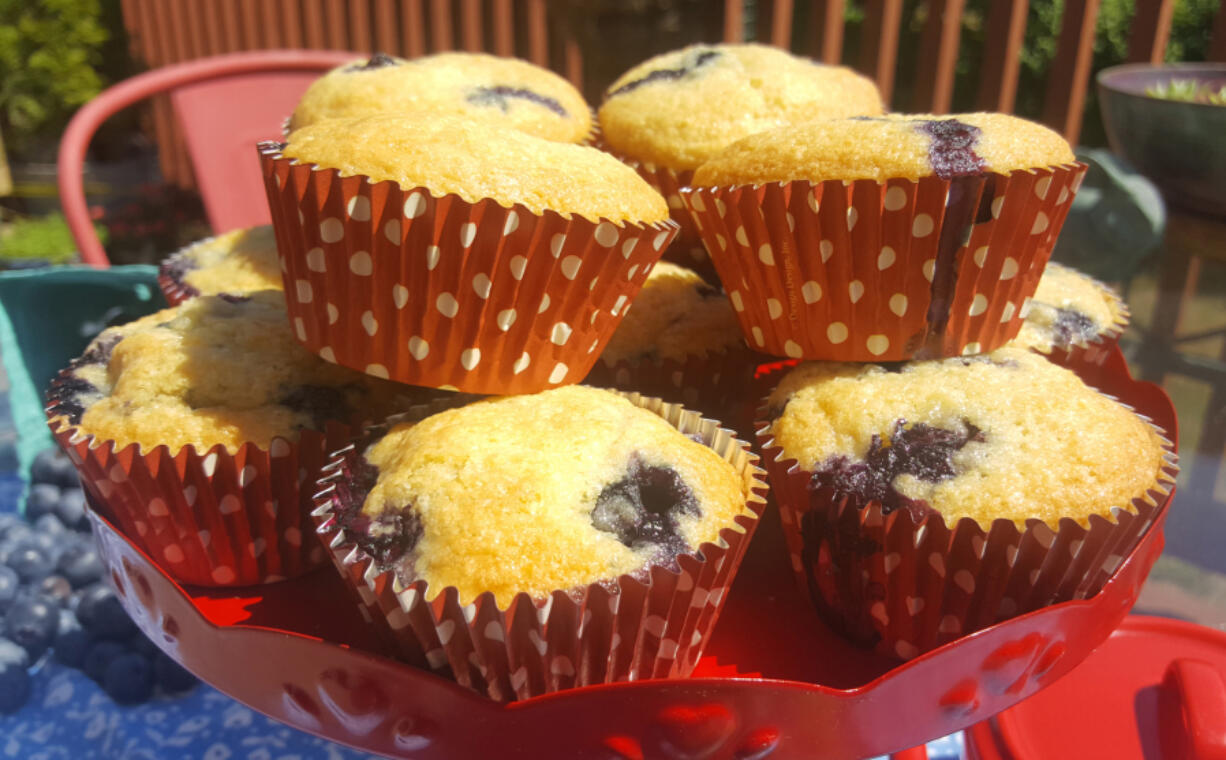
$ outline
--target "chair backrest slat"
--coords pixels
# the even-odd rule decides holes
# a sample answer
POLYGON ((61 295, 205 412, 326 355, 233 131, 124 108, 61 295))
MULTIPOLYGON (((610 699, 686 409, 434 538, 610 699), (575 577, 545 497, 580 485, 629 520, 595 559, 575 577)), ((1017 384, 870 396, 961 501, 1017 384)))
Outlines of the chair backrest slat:
POLYGON ((793 0, 773 0, 773 12, 769 27, 770 31, 769 43, 773 45, 787 49, 791 47, 793 11, 793 0))
POLYGON ((262 33, 261 46, 271 49, 281 48, 287 46, 283 36, 286 31, 285 24, 281 23, 279 9, 275 2, 265 2, 258 5, 260 20, 260 29, 262 33))
POLYGON ((545 0, 527 0, 528 30, 529 53, 528 60, 539 66, 548 67, 549 54, 548 31, 545 0))
POLYGON ((1056 54, 1049 71, 1042 121, 1065 136, 1070 143, 1076 144, 1081 128, 1086 91, 1089 83, 1096 21, 1101 0, 1066 0, 1056 54))
POLYGON ((347 20, 345 4, 345 0, 325 0, 325 22, 324 27, 327 41, 326 48, 341 50, 350 48, 347 33, 347 20))
POLYGON ((426 55, 425 26, 425 19, 422 0, 402 0, 400 7, 403 48, 403 55, 410 58, 426 55))
POLYGON ((369 5, 364 0, 360 2, 352 2, 347 3, 349 15, 349 49, 363 53, 369 53, 373 47, 372 31, 370 22, 369 5))
POLYGON ((845 0, 817 0, 811 17, 812 33, 810 37, 814 46, 813 57, 827 64, 841 64, 844 33, 845 0))
POLYGON ((928 16, 922 34, 916 69, 917 74, 913 107, 915 111, 942 114, 949 111, 952 100, 961 27, 961 21, 966 0, 928 0, 928 16))
POLYGON ((724 28, 724 42, 739 43, 744 40, 744 15, 743 0, 726 0, 725 5, 724 28))
POLYGON ((1012 113, 1015 103, 1028 10, 1028 0, 992 0, 987 19, 983 58, 978 84, 977 107, 981 110, 1012 113))
POLYGON ((480 52, 483 48, 482 9, 482 0, 461 0, 461 27, 462 49, 469 52, 480 52))
POLYGON ((305 41, 305 47, 311 48, 324 49, 328 47, 326 39, 324 10, 322 4, 322 0, 306 0, 302 3, 303 11, 303 29, 305 41))
POLYGON ((1144 63, 1161 63, 1164 59, 1172 23, 1175 0, 1136 0, 1136 6, 1131 28, 1128 55, 1129 62, 1144 63))
POLYGON ((374 50, 384 52, 391 55, 402 55, 401 44, 398 28, 396 8, 393 0, 374 0, 374 50))
POLYGON ((861 38, 861 52, 859 69, 875 80, 885 102, 890 103, 893 90, 903 0, 867 0, 861 38))
MULTIPOLYGON (((279 7, 282 18, 282 26, 284 37, 283 46, 289 48, 303 48, 302 4, 296 0, 280 0, 279 7)), ((201 3, 200 7, 206 5, 201 3)), ((206 11, 205 15, 209 15, 206 11)))
POLYGON ((430 0, 431 46, 431 52, 444 52, 454 49, 454 34, 449 0, 430 0))
POLYGON ((511 56, 515 55, 514 44, 514 28, 512 0, 493 0, 492 16, 493 28, 493 54, 501 56, 511 56))

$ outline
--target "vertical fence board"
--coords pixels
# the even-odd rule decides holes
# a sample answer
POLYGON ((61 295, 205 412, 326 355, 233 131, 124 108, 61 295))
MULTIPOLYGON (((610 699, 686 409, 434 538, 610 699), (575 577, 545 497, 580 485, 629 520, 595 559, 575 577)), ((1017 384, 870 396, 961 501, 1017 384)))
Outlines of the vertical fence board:
POLYGON ((861 60, 859 68, 875 80, 886 104, 890 103, 893 90, 902 7, 902 0, 867 0, 865 11, 866 16, 861 37, 861 60))
POLYGON ((922 35, 919 56, 916 64, 917 76, 915 90, 914 105, 915 111, 941 114, 949 111, 952 100, 958 47, 960 42, 961 18, 965 5, 965 0, 929 0, 929 12, 922 35))
POLYGON ((1076 144, 1083 117, 1085 95, 1089 82, 1095 26, 1101 0, 1066 0, 1057 52, 1048 76, 1043 121, 1049 126, 1062 133, 1070 143, 1076 144))
POLYGON ((982 67, 980 71, 977 101, 980 110, 1012 113, 1014 109, 1028 9, 1028 0, 992 0, 988 16, 982 67))

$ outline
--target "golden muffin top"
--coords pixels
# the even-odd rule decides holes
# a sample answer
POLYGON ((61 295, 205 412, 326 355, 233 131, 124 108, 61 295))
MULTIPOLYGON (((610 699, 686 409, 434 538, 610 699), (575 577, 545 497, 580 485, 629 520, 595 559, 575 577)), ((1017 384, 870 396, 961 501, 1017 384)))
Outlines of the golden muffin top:
POLYGON ((1124 303, 1109 287, 1071 268, 1048 262, 1035 293, 1030 299, 1021 329, 1011 345, 1036 349, 1044 353, 1050 352, 1053 347, 1065 348, 1086 343, 1102 335, 1115 325, 1127 319, 1124 303))
POLYGON ((196 295, 243 294, 263 290, 281 290, 283 286, 275 238, 270 224, 230 232, 197 242, 168 258, 161 269, 196 295))
POLYGON ((624 359, 649 358, 681 361, 690 356, 699 356, 743 344, 743 338, 738 321, 727 296, 711 287, 695 271, 667 262, 661 261, 656 263, 625 316, 603 351, 600 358, 610 366, 624 359))
POLYGON ((276 436, 295 441, 302 429, 322 430, 326 420, 354 423, 381 418, 409 404, 402 394, 411 389, 326 362, 294 341, 281 291, 260 291, 246 296, 202 296, 101 333, 71 368, 71 377, 55 396, 68 421, 101 441, 114 440, 117 450, 135 442, 148 449, 164 444, 173 452, 189 444, 202 451, 220 443, 233 453, 247 441, 267 449, 276 436))
POLYGON ((818 480, 881 500, 886 507, 923 505, 940 513, 950 527, 963 517, 975 520, 986 531, 994 519, 1012 520, 1023 530, 1027 519, 1040 519, 1055 529, 1063 516, 1086 524, 1092 514, 1110 518, 1114 509, 1134 510, 1131 502, 1156 484, 1163 462, 1163 449, 1155 431, 1130 410, 1085 385, 1076 375, 1029 351, 1007 347, 988 355, 885 365, 806 362, 787 374, 769 398, 770 430, 786 458, 794 459, 818 480))
POLYGON ((668 204, 636 172, 602 151, 589 147, 549 141, 512 129, 454 117, 400 114, 322 121, 292 132, 282 155, 340 171, 342 175, 365 175, 373 181, 395 181, 404 188, 425 187, 434 195, 454 194, 472 203, 489 198, 506 207, 519 204, 538 214, 550 210, 563 214, 576 214, 593 221, 651 223, 668 219, 668 204))
POLYGON ((1047 127, 1017 117, 995 113, 974 113, 939 116, 919 114, 894 114, 865 118, 844 118, 790 125, 741 139, 700 167, 693 178, 695 186, 722 186, 805 180, 809 181, 908 178, 935 176, 946 178, 991 172, 1000 173, 1072 163, 1076 159, 1065 138, 1047 127))
POLYGON ((378 54, 369 59, 339 66, 312 83, 297 105, 290 122, 291 131, 330 118, 351 118, 384 113, 422 112, 460 117, 508 126, 545 139, 574 143, 585 141, 591 132, 591 110, 578 91, 557 74, 522 60, 469 52, 450 52, 409 60, 378 54))
POLYGON ((618 154, 675 170, 693 170, 738 139, 787 124, 857 115, 871 115, 883 113, 881 96, 873 82, 848 68, 819 64, 774 47, 757 44, 696 45, 656 56, 629 70, 609 87, 598 115, 604 141, 618 154))
POLYGON ((750 484, 712 449, 690 439, 660 417, 611 392, 582 386, 569 386, 536 394, 492 399, 433 415, 418 423, 399 424, 366 450, 365 459, 379 474, 362 507, 369 545, 380 567, 393 567, 404 584, 426 579, 431 599, 449 585, 458 588, 462 604, 489 590, 505 606, 519 591, 541 597, 643 570, 649 564, 670 564, 679 553, 693 552, 704 542, 716 542, 721 528, 741 529, 732 520, 745 512, 750 484))

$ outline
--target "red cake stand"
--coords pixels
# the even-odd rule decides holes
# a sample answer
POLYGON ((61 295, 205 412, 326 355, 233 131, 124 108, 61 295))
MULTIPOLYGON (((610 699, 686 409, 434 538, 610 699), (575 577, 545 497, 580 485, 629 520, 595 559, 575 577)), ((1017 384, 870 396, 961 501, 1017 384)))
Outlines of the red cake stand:
MULTIPOLYGON (((699 667, 692 678, 643 681, 581 688, 509 704, 496 703, 430 673, 399 663, 383 654, 334 570, 328 567, 294 581, 232 590, 179 586, 96 510, 90 514, 103 556, 122 601, 144 632, 170 655, 213 686, 255 709, 297 728, 374 753, 403 758, 687 758, 859 758, 903 750, 988 719, 1059 679, 1092 652, 1123 621, 1161 549, 1164 508, 1157 521, 1101 592, 1091 598, 1054 605, 982 630, 904 663, 854 648, 824 627, 794 583, 773 509, 759 528, 699 667)), ((1119 354, 1112 375, 1101 387, 1176 436, 1176 420, 1170 400, 1157 386, 1132 380, 1119 354)))

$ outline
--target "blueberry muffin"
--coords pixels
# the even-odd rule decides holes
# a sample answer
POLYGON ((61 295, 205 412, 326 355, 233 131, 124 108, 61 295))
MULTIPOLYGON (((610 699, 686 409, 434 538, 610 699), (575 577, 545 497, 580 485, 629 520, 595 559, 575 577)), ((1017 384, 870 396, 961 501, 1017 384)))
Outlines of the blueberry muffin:
POLYGON ((67 377, 53 388, 52 399, 63 421, 100 441, 114 441, 117 450, 135 442, 146 450, 164 444, 173 452, 191 444, 200 452, 219 444, 232 454, 247 441, 267 450, 277 436, 292 441, 304 430, 322 430, 327 420, 357 424, 368 418, 378 418, 407 405, 411 390, 326 362, 297 344, 287 319, 283 295, 278 291, 261 291, 245 296, 203 296, 101 333, 72 365, 67 377))
POLYGON ((291 131, 326 119, 359 117, 377 114, 417 112, 453 116, 505 125, 548 140, 578 143, 588 138, 592 128, 591 111, 578 91, 558 75, 522 60, 455 51, 406 61, 383 54, 335 68, 311 84, 298 104, 290 121, 291 131))
POLYGON ((638 295, 629 307, 625 317, 601 354, 601 361, 609 367, 624 361, 665 360, 680 362, 692 357, 727 351, 744 344, 732 306, 725 295, 709 284, 693 271, 669 262, 659 262, 653 268, 638 295))
POLYGON ((664 199, 631 169, 595 148, 548 141, 516 130, 455 117, 410 115, 380 115, 351 119, 330 119, 293 131, 282 153, 287 158, 337 170, 344 176, 362 175, 374 182, 391 180, 405 188, 426 187, 433 195, 454 194, 471 203, 490 198, 504 206, 519 204, 538 214, 549 210, 562 214, 577 214, 589 220, 648 223, 664 220, 669 214, 664 199))
POLYGON ((399 423, 366 449, 356 478, 369 489, 360 502, 343 506, 338 518, 380 570, 392 570, 404 586, 424 579, 431 599, 449 586, 457 589, 464 605, 488 590, 504 606, 520 591, 537 598, 644 571, 650 565, 670 565, 681 554, 696 552, 701 544, 716 541, 722 528, 741 530, 733 520, 746 512, 750 483, 711 448, 695 442, 658 416, 608 391, 576 386, 525 396, 502 397, 435 414, 417 423, 399 423))
POLYGON ((769 397, 770 431, 786 459, 795 459, 803 470, 813 473, 813 482, 859 498, 862 502, 879 501, 885 513, 904 507, 916 515, 935 510, 949 526, 967 517, 987 530, 995 520, 1010 520, 1022 529, 1031 518, 1044 521, 1054 529, 1065 516, 1086 527, 1092 514, 1110 518, 1115 510, 1132 510, 1132 501, 1154 486, 1163 465, 1163 446, 1154 430, 1129 410, 1085 385, 1073 374, 1028 351, 1008 347, 988 355, 895 365, 809 363, 792 370, 769 397))
POLYGON ((655 57, 629 70, 608 88, 598 114, 603 139, 615 153, 638 161, 680 171, 695 169, 735 141, 743 137, 787 124, 865 114, 880 114, 883 110, 881 97, 872 81, 846 68, 819 64, 790 54, 778 48, 755 44, 695 45, 655 57))
POLYGON ((159 267, 159 280, 173 304, 190 297, 226 293, 239 295, 262 290, 281 290, 283 286, 272 227, 265 225, 233 231, 197 242, 167 258, 159 267))
POLYGON ((946 116, 899 114, 820 121, 786 126, 737 141, 699 167, 694 176, 695 186, 759 185, 769 182, 843 180, 937 177, 946 178, 995 173, 1074 163, 1075 157, 1065 138, 1047 127, 1006 114, 972 113, 946 116))
POLYGON ((1107 286, 1071 268, 1049 263, 1044 271, 1034 295, 1030 299, 1022 328, 1012 345, 1034 349, 1046 354, 1056 348, 1065 350, 1095 342, 1107 342, 1117 337, 1127 323, 1129 314, 1124 302, 1107 286))
POLYGON ((807 363, 790 372, 768 399, 769 424, 760 433, 796 578, 828 624, 858 644, 904 660, 1002 620, 1055 603, 1096 594, 1159 517, 1173 483, 1173 453, 1152 426, 1125 407, 1083 384, 1073 373, 1026 349, 1004 348, 990 354, 892 365, 807 363))

